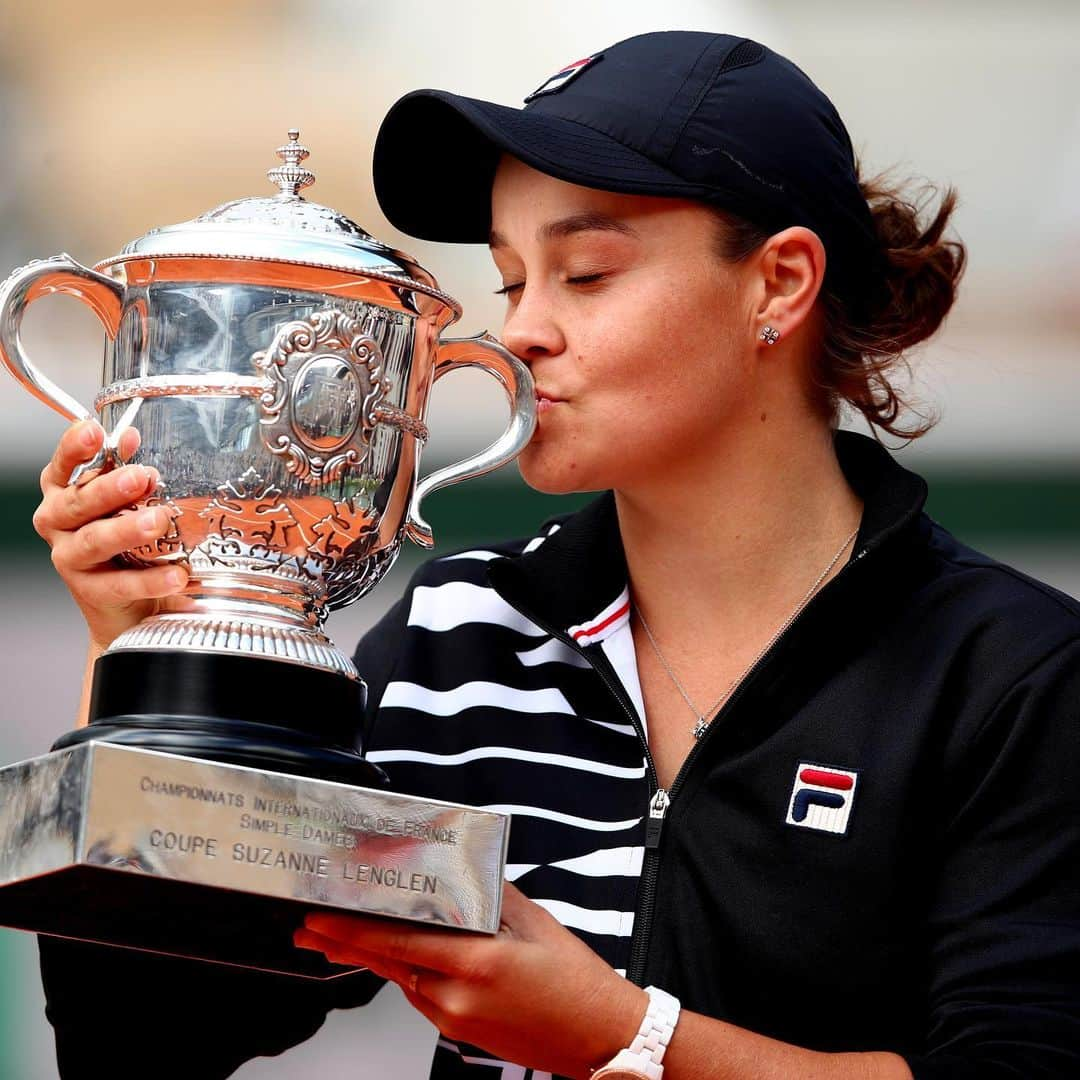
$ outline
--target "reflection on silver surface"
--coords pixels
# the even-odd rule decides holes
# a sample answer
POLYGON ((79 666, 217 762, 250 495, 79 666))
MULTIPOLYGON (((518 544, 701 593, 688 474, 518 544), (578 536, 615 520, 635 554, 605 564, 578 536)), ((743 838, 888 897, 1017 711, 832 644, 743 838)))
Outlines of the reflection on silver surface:
POLYGON ((269 176, 279 193, 229 202, 189 222, 152 230, 91 270, 65 256, 20 269, 0 287, 0 358, 34 395, 71 419, 90 414, 37 371, 22 350, 18 331, 26 308, 40 296, 63 291, 91 306, 107 329, 102 388, 95 401, 108 437, 105 451, 72 479, 81 484, 115 463, 115 449, 126 426, 137 426, 142 440, 133 461, 156 466, 163 480, 159 490, 126 513, 159 504, 168 507, 172 520, 166 537, 125 554, 132 565, 183 563, 192 573, 184 595, 164 600, 160 613, 114 641, 112 649, 188 648, 269 656, 357 676, 351 662, 321 632, 327 612, 361 597, 389 570, 405 536, 426 547, 434 542, 420 507, 425 494, 506 464, 526 445, 535 425, 535 395, 527 367, 488 336, 445 342, 439 336, 461 311, 416 261, 378 242, 353 221, 298 195, 313 179, 298 132, 291 131, 269 176), (500 380, 512 415, 504 436, 486 449, 417 483, 430 388, 442 375, 465 366, 481 367, 500 380))
POLYGON ((292 948, 289 936, 307 908, 322 907, 402 918, 440 926, 492 933, 498 930, 509 821, 506 815, 448 803, 100 743, 91 743, 0 769, 0 924, 312 976, 311 958, 292 948), (244 940, 230 941, 226 920, 202 919, 189 935, 179 911, 206 905, 207 912, 237 913, 251 924, 244 940), (98 898, 91 912, 76 909, 75 895, 89 880, 98 898), (134 898, 153 887, 156 906, 148 919, 134 911, 134 898), (99 903, 104 892, 116 899, 116 906, 99 903))

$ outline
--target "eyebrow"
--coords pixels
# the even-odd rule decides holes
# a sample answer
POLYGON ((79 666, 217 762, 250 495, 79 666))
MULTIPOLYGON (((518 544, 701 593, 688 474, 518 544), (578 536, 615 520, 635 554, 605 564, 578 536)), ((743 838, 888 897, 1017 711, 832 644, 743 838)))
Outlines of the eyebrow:
MULTIPOLYGON (((538 235, 543 240, 563 239, 581 232, 590 231, 603 231, 614 232, 636 238, 639 234, 634 228, 624 221, 598 212, 586 211, 549 222, 539 228, 538 235)), ((489 247, 495 249, 509 246, 508 240, 493 228, 489 236, 489 247)))

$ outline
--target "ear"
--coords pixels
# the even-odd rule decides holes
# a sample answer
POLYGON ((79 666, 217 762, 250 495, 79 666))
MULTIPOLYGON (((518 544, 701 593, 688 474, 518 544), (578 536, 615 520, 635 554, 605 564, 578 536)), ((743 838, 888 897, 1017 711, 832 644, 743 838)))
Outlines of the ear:
POLYGON ((825 248, 816 233, 802 226, 793 226, 773 235, 759 249, 757 259, 759 274, 760 296, 756 311, 755 337, 767 326, 771 327, 787 338, 809 318, 823 283, 826 266, 825 248))

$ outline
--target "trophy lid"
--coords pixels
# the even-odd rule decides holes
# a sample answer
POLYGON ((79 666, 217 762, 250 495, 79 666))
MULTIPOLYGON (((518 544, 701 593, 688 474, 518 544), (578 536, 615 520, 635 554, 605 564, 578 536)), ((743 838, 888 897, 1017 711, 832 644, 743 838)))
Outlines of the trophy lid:
POLYGON ((287 143, 275 151, 283 163, 267 171, 267 178, 279 188, 276 194, 242 198, 225 203, 189 221, 153 229, 125 245, 120 254, 99 263, 98 270, 136 258, 190 257, 236 259, 294 264, 363 274, 430 294, 459 313, 460 305, 439 289, 433 276, 409 256, 378 241, 362 227, 334 209, 305 199, 299 192, 314 183, 315 175, 301 163, 309 156, 309 150, 299 143, 299 130, 290 129, 287 143))

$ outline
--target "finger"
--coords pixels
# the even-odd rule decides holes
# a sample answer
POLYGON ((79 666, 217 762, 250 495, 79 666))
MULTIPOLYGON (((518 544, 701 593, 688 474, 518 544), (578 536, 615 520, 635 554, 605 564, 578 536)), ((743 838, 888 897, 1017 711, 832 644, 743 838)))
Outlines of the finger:
POLYGON ((298 947, 322 952, 332 964, 362 965, 377 975, 396 983, 409 1003, 432 1023, 439 1027, 443 1022, 443 1010, 436 1002, 441 1000, 454 979, 437 971, 389 960, 383 956, 372 954, 305 928, 294 931, 294 942, 298 947))
POLYGON ((499 930, 500 934, 524 940, 535 940, 552 926, 562 926, 546 909, 528 897, 510 882, 504 881, 503 888, 499 930))
MULTIPOLYGON (((157 488, 159 477, 156 470, 147 466, 124 466, 116 470, 103 474, 80 486, 53 487, 47 493, 35 516, 34 524, 39 534, 48 539, 50 533, 71 531, 121 510, 146 497, 157 488)), ((167 522, 167 518, 162 521, 163 528, 167 522)))
POLYGON ((435 1027, 442 1032, 449 1026, 442 1011, 432 1000, 427 997, 425 992, 432 980, 444 978, 436 973, 429 973, 421 972, 416 989, 412 988, 408 983, 400 985, 401 990, 408 1003, 422 1015, 435 1027))
POLYGON ((123 430, 118 440, 117 448, 121 460, 127 462, 137 451, 141 443, 141 435, 137 428, 130 427, 123 430))
POLYGON ((492 1007, 499 1011, 498 1003, 475 993, 471 987, 458 978, 415 968, 410 978, 401 988, 407 1000, 442 1032, 452 1037, 456 1036, 470 1042, 483 1037, 477 1028, 490 1035, 490 1026, 484 1022, 485 1017, 491 1018, 492 1007))
POLYGON ((411 967, 420 967, 452 974, 463 966, 465 955, 485 945, 488 939, 463 933, 411 926, 376 918, 313 912, 305 916, 305 927, 320 934, 339 940, 355 948, 390 961, 411 967))
POLYGON ((408 1001, 438 1026, 442 1025, 448 1013, 446 1006, 448 1002, 461 1002, 467 993, 459 980, 441 973, 424 969, 410 969, 409 979, 399 985, 408 1001))
POLYGON ((323 953, 331 962, 364 966, 376 974, 404 986, 412 984, 415 969, 404 964, 388 960, 384 957, 367 953, 337 939, 327 937, 305 928, 300 928, 294 932, 294 943, 297 947, 323 953))
POLYGON ((64 432, 50 461, 41 473, 41 487, 44 494, 49 487, 66 485, 75 467, 92 459, 104 442, 104 430, 95 420, 85 420, 72 425, 64 432))
POLYGON ((172 516, 168 508, 159 506, 89 522, 72 531, 60 531, 53 538, 53 563, 59 571, 87 571, 98 567, 124 552, 142 547, 164 536, 169 530, 172 516))
POLYGON ((75 575, 69 582, 72 593, 80 603, 95 609, 110 607, 121 607, 147 600, 158 599, 173 595, 183 589, 189 579, 186 570, 180 566, 149 567, 144 569, 117 569, 110 567, 75 575))
POLYGON ((509 881, 504 881, 502 892, 501 921, 514 922, 518 917, 526 915, 538 906, 509 881))

